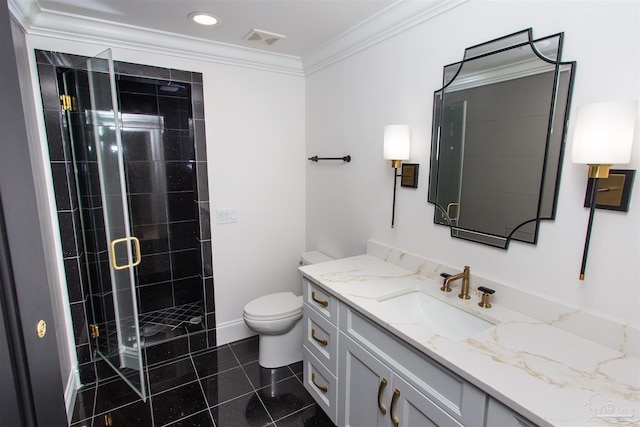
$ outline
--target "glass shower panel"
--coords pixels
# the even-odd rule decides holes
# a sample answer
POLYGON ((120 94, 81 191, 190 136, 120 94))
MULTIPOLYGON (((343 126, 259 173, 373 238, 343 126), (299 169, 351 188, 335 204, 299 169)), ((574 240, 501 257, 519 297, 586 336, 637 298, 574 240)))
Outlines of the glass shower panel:
POLYGON ((121 117, 118 111, 111 51, 107 50, 64 74, 65 93, 71 98, 72 111, 68 113, 80 203, 86 259, 91 285, 91 297, 95 323, 92 327, 92 334, 96 339, 98 353, 145 401, 147 394, 139 327, 134 270, 141 260, 139 240, 131 233, 126 188, 121 130, 121 117))

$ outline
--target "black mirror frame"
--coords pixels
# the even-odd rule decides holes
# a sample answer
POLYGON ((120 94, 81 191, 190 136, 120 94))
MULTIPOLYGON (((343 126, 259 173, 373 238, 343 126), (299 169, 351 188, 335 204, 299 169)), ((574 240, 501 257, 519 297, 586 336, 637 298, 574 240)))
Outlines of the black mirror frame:
POLYGON ((445 66, 443 73, 443 87, 433 93, 432 138, 428 191, 428 202, 434 204, 434 223, 450 227, 451 236, 489 245, 498 248, 507 249, 511 239, 533 244, 537 244, 540 220, 551 220, 555 218, 567 129, 576 65, 575 61, 561 62, 562 45, 564 33, 560 33, 534 40, 532 28, 524 30, 465 49, 464 60, 445 66), (437 203, 439 146, 440 139, 439 135, 445 89, 453 83, 460 73, 465 62, 511 50, 528 44, 534 53, 542 60, 554 66, 554 83, 548 125, 544 160, 536 216, 516 226, 507 237, 456 226, 453 222, 447 209, 437 203), (561 134, 559 142, 557 170, 551 172, 555 177, 555 182, 545 187, 550 159, 549 154, 552 132, 555 128, 556 132, 561 129, 561 134), (568 73, 568 80, 566 84, 566 103, 561 125, 553 123, 558 101, 560 71, 568 73), (538 52, 534 43, 553 38, 558 38, 557 55, 555 59, 549 58, 538 52), (520 229, 528 224, 534 224, 533 239, 523 240, 514 235, 520 229), (554 192, 551 205, 542 214, 543 194, 545 188, 554 192), (447 68, 458 66, 454 76, 447 76, 447 68), (437 221, 438 214, 446 224, 437 221), (492 45, 497 48, 490 50, 486 50, 492 45))

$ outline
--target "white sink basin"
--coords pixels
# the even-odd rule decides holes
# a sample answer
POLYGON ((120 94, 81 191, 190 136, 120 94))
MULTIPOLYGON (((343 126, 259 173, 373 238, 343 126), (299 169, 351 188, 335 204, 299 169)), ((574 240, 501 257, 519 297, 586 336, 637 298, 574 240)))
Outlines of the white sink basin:
POLYGON ((399 323, 418 324, 428 328, 436 334, 447 338, 453 341, 457 341, 467 338, 493 326, 491 323, 419 291, 413 291, 402 295, 393 297, 380 301, 380 308, 386 311, 390 311, 393 319, 391 323, 399 323))

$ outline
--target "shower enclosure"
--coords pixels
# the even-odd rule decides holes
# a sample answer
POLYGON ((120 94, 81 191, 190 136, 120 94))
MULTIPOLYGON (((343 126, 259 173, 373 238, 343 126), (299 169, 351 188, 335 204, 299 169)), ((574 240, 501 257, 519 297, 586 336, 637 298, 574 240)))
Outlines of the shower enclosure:
POLYGON ((76 232, 84 251, 79 264, 86 269, 88 298, 91 308, 89 330, 93 339, 96 353, 144 399, 148 397, 144 349, 158 341, 166 341, 182 334, 205 330, 205 293, 204 278, 208 275, 203 260, 196 163, 194 150, 190 84, 167 80, 116 76, 110 50, 97 55, 61 74, 64 94, 61 98, 66 116, 81 226, 76 232))

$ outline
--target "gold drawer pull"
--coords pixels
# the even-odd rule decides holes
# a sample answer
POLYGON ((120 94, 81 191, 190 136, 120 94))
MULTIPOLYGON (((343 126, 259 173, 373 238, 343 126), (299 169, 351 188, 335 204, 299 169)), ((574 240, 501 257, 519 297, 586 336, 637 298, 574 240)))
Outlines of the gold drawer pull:
POLYGON ((322 391, 322 392, 327 393, 328 389, 328 387, 326 386, 322 386, 318 385, 315 381, 315 373, 312 372, 312 382, 315 387, 322 391))
POLYGON ((327 307, 329 303, 330 302, 326 301, 318 300, 316 297, 316 293, 314 292, 312 292, 312 297, 313 301, 314 301, 323 306, 323 307, 327 307))
POLYGON ((382 379, 379 386, 378 395, 378 403, 379 409, 382 414, 386 414, 387 410, 385 406, 381 403, 381 400, 382 394, 387 384, 387 380, 383 377, 382 379))
POLYGON ((315 329, 312 328, 312 330, 311 335, 313 339, 324 346, 328 345, 328 340, 326 339, 320 339, 315 336, 315 329))
POLYGON ((391 404, 391 410, 390 408, 391 414, 391 419, 394 425, 394 426, 398 427, 399 425, 399 420, 394 414, 394 410, 396 402, 400 395, 400 391, 397 389, 395 389, 392 397, 391 404))

